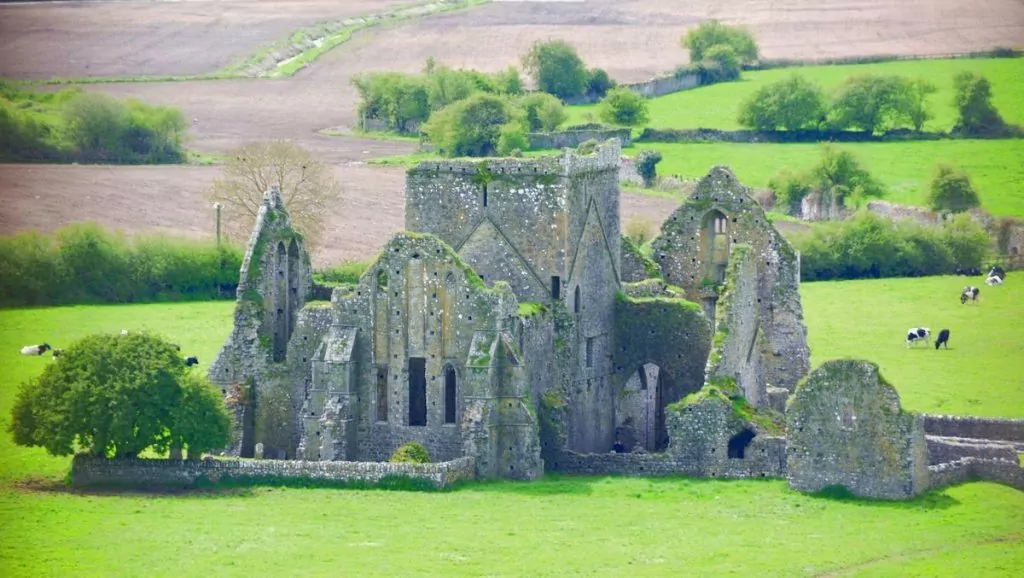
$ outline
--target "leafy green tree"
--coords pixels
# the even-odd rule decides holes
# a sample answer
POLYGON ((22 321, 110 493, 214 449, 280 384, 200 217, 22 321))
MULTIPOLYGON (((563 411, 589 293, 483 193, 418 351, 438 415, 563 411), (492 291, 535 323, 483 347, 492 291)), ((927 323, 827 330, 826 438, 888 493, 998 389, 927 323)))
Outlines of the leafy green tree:
POLYGON ((522 123, 516 122, 511 122, 501 127, 497 147, 497 154, 505 156, 511 155, 516 150, 521 151, 529 149, 529 141, 527 137, 522 123))
POLYGON ((838 149, 829 145, 823 145, 821 161, 811 170, 812 183, 817 190, 832 195, 839 203, 846 204, 846 199, 853 199, 856 203, 869 197, 879 198, 885 195, 884 187, 870 175, 868 171, 862 167, 854 154, 847 150, 838 149))
POLYGON ((644 183, 644 187, 650 187, 654 185, 657 177, 656 166, 662 159, 661 153, 656 150, 648 149, 640 152, 637 157, 636 162, 636 168, 644 183))
POLYGON ((824 117, 826 108, 824 94, 816 84, 797 74, 792 74, 786 78, 761 88, 747 99, 741 106, 738 121, 742 126, 761 131, 773 131, 780 127, 788 130, 813 129, 818 127, 824 117))
POLYGON ((537 41, 522 58, 523 67, 533 78, 538 89, 563 99, 579 96, 585 93, 589 76, 583 62, 572 45, 560 40, 554 40, 545 42, 537 41))
POLYGON ((936 168, 930 186, 928 201, 931 208, 936 211, 958 213, 980 206, 980 201, 977 193, 974 189, 967 174, 947 164, 938 164, 936 168))
POLYGON ((588 77, 586 91, 587 94, 599 98, 604 97, 608 90, 616 86, 616 83, 611 79, 606 71, 599 68, 588 70, 588 77))
POLYGON ((984 135, 998 133, 1006 129, 1006 124, 991 102, 991 85, 985 77, 965 71, 957 74, 954 79, 956 93, 954 103, 958 112, 958 118, 953 131, 971 135, 984 135))
POLYGON ((499 94, 520 95, 524 93, 523 82, 518 70, 514 66, 510 66, 506 69, 493 74, 491 78, 497 93, 499 94))
MULTIPOLYGON (((409 122, 423 122, 429 117, 431 109, 428 85, 424 77, 392 72, 363 74, 353 77, 351 82, 361 96, 357 111, 361 117, 387 120, 390 130, 405 131, 409 122)), ((454 86, 445 86, 442 98, 455 98, 469 88, 469 84, 461 78, 453 82, 454 86)))
POLYGON ((802 174, 794 172, 787 168, 783 168, 769 180, 768 187, 775 195, 775 207, 779 207, 786 213, 792 215, 800 215, 801 201, 815 190, 808 174, 802 174))
POLYGON ((525 113, 529 130, 534 132, 541 131, 549 132, 557 129, 568 118, 564 106, 559 99, 547 93, 535 92, 522 97, 520 104, 525 113))
POLYGON ((881 130, 903 126, 913 126, 917 131, 921 129, 930 116, 927 106, 927 96, 935 92, 935 87, 930 83, 922 79, 915 80, 893 75, 859 75, 847 79, 833 105, 831 117, 832 124, 838 129, 858 128, 864 131, 873 133, 881 130))
POLYGON ((499 141, 503 126, 513 122, 525 124, 522 112, 505 98, 483 93, 478 93, 464 100, 456 102, 432 115, 430 119, 422 128, 429 141, 440 151, 449 156, 488 156, 497 152, 499 141))
POLYGON ((165 452, 173 443, 192 445, 193 450, 220 447, 228 443, 227 428, 222 428, 228 415, 222 403, 211 403, 217 394, 204 393, 196 388, 209 386, 189 376, 183 358, 173 346, 160 338, 146 333, 132 333, 128 335, 95 335, 87 337, 65 349, 58 362, 47 366, 40 377, 22 384, 15 401, 9 429, 18 445, 43 447, 52 455, 70 455, 78 445, 94 456, 132 457, 149 448, 165 452))
POLYGON ((752 34, 744 27, 727 25, 715 20, 710 20, 689 31, 682 39, 682 45, 690 51, 690 60, 695 63, 711 58, 710 49, 714 46, 724 45, 730 48, 740 64, 749 64, 755 62, 758 57, 758 48, 752 34))
POLYGON ((646 99, 637 93, 625 87, 618 87, 609 91, 600 104, 598 110, 599 118, 606 123, 625 126, 635 126, 644 124, 650 121, 646 99))
POLYGON ((89 161, 132 163, 180 162, 184 157, 182 143, 187 125, 181 112, 174 108, 149 106, 134 100, 122 102, 103 94, 85 93, 73 98, 63 105, 63 115, 66 135, 75 148, 80 158, 89 161))
POLYGON ((898 111, 915 130, 920 132, 923 128, 925 123, 934 117, 928 107, 927 98, 936 92, 936 86, 924 79, 915 79, 910 81, 905 85, 901 95, 903 102, 897 107, 898 111))

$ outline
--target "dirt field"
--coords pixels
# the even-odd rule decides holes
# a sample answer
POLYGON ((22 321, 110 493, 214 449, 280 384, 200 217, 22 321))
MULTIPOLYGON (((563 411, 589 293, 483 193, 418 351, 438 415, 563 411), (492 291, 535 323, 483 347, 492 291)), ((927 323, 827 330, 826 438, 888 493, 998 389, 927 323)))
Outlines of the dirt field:
MULTIPOLYGON (((197 238, 214 236, 213 212, 203 195, 219 172, 219 167, 178 167, 156 166, 128 167, 1 164, 0 174, 0 235, 31 228, 47 234, 71 222, 94 221, 129 233, 160 232, 197 238)), ((314 265, 319 267, 351 258, 371 259, 387 240, 404 226, 404 173, 403 169, 370 167, 347 163, 334 169, 343 186, 344 200, 334 213, 324 245, 314 256, 314 265)), ((646 219, 657 226, 677 207, 673 201, 629 194, 623 194, 623 223, 634 217, 646 219)))
POLYGON ((193 0, 157 1, 71 2, 0 5, 0 76, 31 79, 63 77, 154 75, 186 75, 208 73, 245 57, 262 46, 287 38, 297 29, 317 22, 371 13, 388 6, 412 2, 406 0, 193 0))
MULTIPOLYGON (((466 12, 447 14, 360 34, 289 79, 88 85, 87 89, 181 107, 192 123, 190 149, 223 154, 247 142, 272 138, 296 140, 333 165, 347 193, 345 205, 338 208, 333 231, 315 260, 321 265, 349 257, 369 257, 403 222, 403 173, 399 170, 375 169, 357 164, 371 157, 411 152, 412 144, 321 136, 315 131, 328 126, 353 127, 356 94, 348 82, 355 73, 374 70, 419 71, 429 55, 447 64, 493 71, 515 63, 533 40, 561 37, 575 44, 588 65, 603 67, 620 81, 640 80, 687 62, 687 54, 677 43, 686 29, 709 17, 751 26, 766 56, 813 58, 884 53, 939 54, 1021 44, 1024 39, 1024 4, 1017 0, 902 0, 737 0, 722 7, 720 0, 698 0, 670 5, 654 0, 588 0, 584 2, 500 2, 466 12)), ((28 78, 138 74, 183 74, 211 71, 305 25, 400 3, 387 0, 266 0, 188 0, 177 2, 89 2, 0 6, 0 75, 28 78)), ((128 230, 163 230, 198 235, 209 211, 201 194, 219 169, 180 167, 97 167, 0 165, 0 234, 32 227, 50 231, 69 221, 90 219, 128 230)), ((659 224, 674 208, 673 202, 624 194, 623 221, 637 214, 659 224)))

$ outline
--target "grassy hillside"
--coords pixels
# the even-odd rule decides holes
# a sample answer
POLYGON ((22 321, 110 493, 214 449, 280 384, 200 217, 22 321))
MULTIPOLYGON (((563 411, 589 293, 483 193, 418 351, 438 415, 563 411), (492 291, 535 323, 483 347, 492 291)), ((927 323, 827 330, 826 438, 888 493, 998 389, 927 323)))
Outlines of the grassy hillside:
MULTIPOLYGON (((715 575, 729 573, 785 576, 856 573, 895 575, 1013 575, 1024 563, 1024 493, 982 482, 934 493, 907 504, 825 499, 791 492, 782 481, 730 481, 689 479, 549 478, 541 482, 476 484, 445 493, 276 489, 177 495, 125 493, 72 493, 53 483, 68 471, 69 458, 51 458, 39 450, 14 447, 5 430, 0 440, 0 576, 34 576, 50 574, 167 576, 281 574, 409 575, 715 575)), ((1023 366, 1019 362, 1024 333, 1020 326, 1023 274, 1016 273, 1003 288, 983 289, 979 307, 961 306, 955 297, 963 279, 950 278, 807 284, 802 288, 815 365, 831 357, 857 355, 878 361, 909 409, 1019 416, 1024 415, 1023 366), (950 351, 905 350, 900 335, 908 326, 924 324, 953 329, 950 351)), ((231 328, 231 302, 101 307, 78 307, 0 311, 0 427, 6 430, 16 385, 38 373, 51 359, 19 356, 19 346, 46 341, 60 348, 88 333, 150 328, 181 344, 183 354, 197 354, 205 371, 231 328)))
MULTIPOLYGON (((1007 122, 1024 124, 1024 58, 1003 59, 918 60, 856 65, 813 66, 745 72, 741 81, 710 86, 663 96, 650 101, 651 120, 649 126, 660 128, 713 128, 734 130, 742 128, 736 121, 740 104, 760 88, 795 73, 816 82, 830 95, 848 76, 864 74, 892 74, 926 78, 936 86, 937 92, 930 97, 931 110, 935 117, 925 125, 927 130, 950 130, 955 121, 953 77, 960 71, 971 71, 986 76, 992 84, 994 104, 1007 122)), ((596 105, 569 107, 571 125, 589 121, 588 116, 597 117, 596 105)))
MULTIPOLYGON (((1024 217, 1024 146, 1024 140, 948 140, 934 141, 843 144, 837 146, 854 152, 866 168, 889 188, 888 200, 898 203, 923 206, 935 163, 948 162, 966 170, 980 196, 983 208, 998 216, 1024 217)), ((636 145, 634 152, 650 147, 659 150, 665 158, 657 167, 659 174, 677 174, 694 178, 704 176, 713 165, 728 165, 743 183, 753 187, 766 187, 770 178, 785 166, 798 171, 816 163, 820 157, 820 144, 699 143, 636 145)))

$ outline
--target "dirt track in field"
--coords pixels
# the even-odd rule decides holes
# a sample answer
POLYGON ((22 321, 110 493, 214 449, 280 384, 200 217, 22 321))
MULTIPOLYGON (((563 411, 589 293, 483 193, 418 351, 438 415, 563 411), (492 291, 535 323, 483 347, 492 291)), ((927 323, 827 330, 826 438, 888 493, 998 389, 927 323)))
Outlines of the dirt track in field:
MULTIPOLYGON (((362 33, 289 79, 107 84, 87 85, 86 89, 180 107, 191 123, 191 149, 223 154, 246 142, 272 138, 296 140, 332 164, 348 195, 336 212, 332 231, 316 258, 318 264, 371 255, 403 222, 403 174, 401 170, 372 168, 359 164, 371 157, 412 152, 412 143, 324 137, 316 132, 325 127, 352 128, 356 94, 348 82, 355 73, 377 70, 418 71, 429 56, 449 65, 494 71, 517 63, 520 54, 535 40, 560 37, 574 43, 589 66, 603 67, 620 81, 642 80, 685 63, 688 55, 677 43, 685 30, 710 17, 751 27, 766 57, 818 58, 872 54, 942 54, 1024 43, 1024 4, 1017 0, 903 0, 739 0, 723 6, 721 0, 694 0, 689 2, 590 0, 583 2, 505 2, 362 33)), ((310 23, 372 12, 401 2, 382 0, 329 1, 325 0, 187 0, 180 2, 104 2, 19 5, 0 5, 0 75, 28 78, 208 73, 310 23)), ((216 167, 101 167, 0 165, 0 234, 33 227, 48 232, 69 221, 91 220, 130 231, 158 230, 201 236, 209 210, 201 195, 218 172, 216 167)), ((672 201, 623 194, 623 221, 638 215, 659 224, 675 207, 672 201)))

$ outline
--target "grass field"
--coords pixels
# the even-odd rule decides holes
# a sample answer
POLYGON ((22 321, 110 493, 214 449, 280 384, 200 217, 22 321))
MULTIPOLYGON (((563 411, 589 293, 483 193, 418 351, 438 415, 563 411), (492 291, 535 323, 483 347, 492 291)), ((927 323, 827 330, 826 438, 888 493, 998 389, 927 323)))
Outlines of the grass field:
MULTIPOLYGON (((946 131, 952 128, 955 118, 953 77, 960 71, 970 71, 983 75, 992 83, 993 103, 1007 122, 1024 125, 1024 58, 1002 59, 917 60, 855 65, 812 66, 745 72, 741 80, 675 93, 649 100, 650 119, 648 126, 659 128, 714 128, 733 131, 742 128, 736 120, 741 103, 760 88, 795 73, 815 82, 831 95, 849 76, 864 74, 890 74, 926 78, 938 88, 930 98, 932 118, 924 128, 933 131, 946 131)), ((568 107, 569 124, 588 122, 597 116, 597 105, 568 107)))
MULTIPOLYGON (((318 575, 699 575, 752 574, 770 576, 852 575, 932 575, 1013 576, 1024 566, 1024 492, 981 482, 934 492, 907 504, 828 499, 791 492, 782 481, 719 481, 689 479, 549 478, 539 482, 474 484, 443 493, 329 490, 259 489, 177 495, 129 493, 73 493, 57 483, 69 468, 69 458, 51 458, 40 450, 14 447, 5 430, 0 436, 0 566, 1 576, 78 575, 318 575)), ((1004 287, 983 289, 980 306, 961 306, 956 299, 963 277, 805 284, 801 288, 815 366, 831 357, 862 356, 880 363, 885 376, 897 386, 907 409, 1024 417, 1021 314, 1024 274, 1012 273, 1004 287), (900 334, 913 324, 952 328, 950 351, 905 350, 900 334)), ((230 330, 231 302, 0 310, 0 427, 6 430, 16 385, 36 374, 51 360, 16 355, 20 346, 45 340, 59 348, 88 333, 138 329, 158 330, 208 366, 230 330)))
MULTIPOLYGON (((934 141, 843 144, 836 146, 853 152, 867 169, 889 189, 887 200, 902 204, 924 206, 928 185, 936 163, 945 162, 952 163, 968 173, 985 209, 997 216, 1024 216, 1024 140, 948 140, 934 141)), ((745 185, 765 188, 770 178, 785 166, 797 171, 810 167, 821 158, 821 144, 762 144, 728 143, 658 144, 635 145, 634 151, 652 148, 661 152, 664 160, 656 166, 659 174, 677 174, 688 177, 703 177, 713 165, 728 165, 745 185)))

